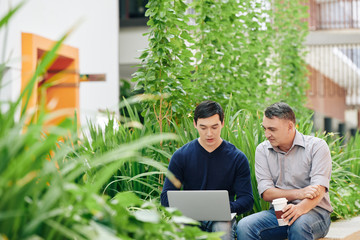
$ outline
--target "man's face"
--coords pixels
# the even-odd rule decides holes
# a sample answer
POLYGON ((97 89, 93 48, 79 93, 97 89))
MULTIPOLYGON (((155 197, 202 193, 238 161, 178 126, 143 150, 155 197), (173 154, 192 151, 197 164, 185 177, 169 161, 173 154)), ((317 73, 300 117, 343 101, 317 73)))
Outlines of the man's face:
POLYGON ((271 119, 264 116, 262 125, 263 125, 265 136, 270 142, 273 147, 277 147, 283 150, 287 147, 292 145, 293 137, 292 139, 291 131, 293 126, 293 122, 289 121, 291 120, 282 119, 275 117, 271 119))
POLYGON ((224 123, 220 121, 220 118, 218 114, 216 114, 212 116, 207 118, 198 118, 197 123, 197 125, 194 120, 194 124, 195 128, 198 130, 200 136, 199 140, 201 145, 208 150, 214 150, 221 144, 222 140, 220 136, 224 123))

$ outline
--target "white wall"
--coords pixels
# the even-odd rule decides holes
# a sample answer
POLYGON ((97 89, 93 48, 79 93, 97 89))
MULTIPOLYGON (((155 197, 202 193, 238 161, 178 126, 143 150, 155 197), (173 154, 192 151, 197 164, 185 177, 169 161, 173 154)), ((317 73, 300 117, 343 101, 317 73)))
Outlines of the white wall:
POLYGON ((352 128, 356 128, 358 125, 358 110, 356 109, 349 109, 345 111, 345 119, 347 127, 352 128))
MULTIPOLYGON (((9 65, 11 73, 11 94, 7 93, 11 99, 16 99, 20 92, 21 74, 21 32, 33 33, 52 40, 57 40, 66 32, 73 27, 76 28, 64 43, 79 49, 79 66, 81 74, 89 74, 106 73, 106 82, 80 82, 80 115, 82 124, 86 123, 86 118, 95 116, 98 109, 107 109, 117 111, 118 98, 119 92, 119 60, 118 56, 119 50, 119 27, 118 0, 108 0, 104 1, 94 0, 29 0, 11 20, 7 28, 0 30, 0 62, 10 58, 12 59, 9 65), (5 52, 3 47, 6 42, 5 52), (80 21, 79 25, 75 24, 80 21)), ((10 6, 14 6, 21 1, 18 0, 0 0, 0 16, 3 16, 10 6)))
POLYGON ((139 57, 144 49, 148 47, 148 36, 143 36, 143 34, 149 31, 148 27, 126 27, 120 29, 119 36, 119 43, 120 47, 119 56, 119 64, 136 64, 140 63, 139 57))

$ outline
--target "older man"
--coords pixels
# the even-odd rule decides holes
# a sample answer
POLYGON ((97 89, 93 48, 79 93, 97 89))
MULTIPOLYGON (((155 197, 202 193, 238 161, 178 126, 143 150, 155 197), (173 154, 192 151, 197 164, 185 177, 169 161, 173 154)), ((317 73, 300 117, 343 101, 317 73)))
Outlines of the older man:
POLYGON ((239 221, 237 229, 238 239, 270 239, 274 240, 279 239, 300 240, 315 239, 324 237, 328 231, 330 224, 330 214, 332 210, 328 193, 331 170, 331 157, 328 145, 324 140, 311 136, 303 135, 295 129, 296 123, 294 111, 286 103, 280 102, 268 107, 265 111, 262 123, 267 140, 262 143, 257 147, 255 155, 255 167, 259 193, 264 200, 270 202, 277 198, 285 198, 290 202, 283 210, 282 218, 289 223, 285 226, 279 226, 273 207, 268 210, 251 215, 239 221))

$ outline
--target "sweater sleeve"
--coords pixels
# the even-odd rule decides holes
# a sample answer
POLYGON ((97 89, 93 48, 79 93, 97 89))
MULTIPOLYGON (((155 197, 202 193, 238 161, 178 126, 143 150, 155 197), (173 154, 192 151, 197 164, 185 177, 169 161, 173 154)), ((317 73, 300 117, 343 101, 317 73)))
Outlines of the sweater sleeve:
POLYGON ((254 202, 252 189, 250 173, 250 169, 247 157, 241 152, 238 157, 240 164, 237 165, 236 174, 235 180, 233 186, 234 191, 236 194, 236 201, 230 202, 231 212, 236 212, 238 215, 251 210, 254 202))
MULTIPOLYGON (((183 182, 183 169, 180 163, 179 152, 175 152, 172 157, 169 164, 168 170, 181 182, 183 182)), ((178 190, 171 182, 167 176, 165 179, 165 180, 161 194, 161 204, 166 207, 168 207, 169 206, 167 194, 167 191, 172 190, 178 190)))

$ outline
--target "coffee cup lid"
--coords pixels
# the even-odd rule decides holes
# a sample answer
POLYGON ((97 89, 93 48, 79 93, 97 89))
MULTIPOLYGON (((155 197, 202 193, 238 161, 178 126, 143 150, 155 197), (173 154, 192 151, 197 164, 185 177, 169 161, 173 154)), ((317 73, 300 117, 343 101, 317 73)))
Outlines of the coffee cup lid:
POLYGON ((285 203, 283 202, 287 203, 287 199, 285 198, 276 198, 278 199, 274 199, 272 202, 272 204, 274 204, 285 203))

